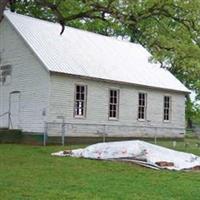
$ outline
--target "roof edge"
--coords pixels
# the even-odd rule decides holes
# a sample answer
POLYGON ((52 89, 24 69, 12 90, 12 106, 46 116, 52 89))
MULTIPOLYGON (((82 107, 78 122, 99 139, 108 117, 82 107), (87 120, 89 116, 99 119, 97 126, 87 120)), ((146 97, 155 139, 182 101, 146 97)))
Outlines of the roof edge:
MULTIPOLYGON (((23 40, 25 44, 31 51, 36 57, 39 61, 43 67, 44 67, 47 72, 51 72, 50 71, 47 66, 36 52, 26 39, 15 26, 8 17, 4 14, 3 17, 4 15, 4 20, 5 18, 8 22, 13 28, 19 37, 23 40)), ((6 11, 5 9, 4 13, 6 11)))
POLYGON ((120 84, 133 86, 140 87, 144 87, 150 89, 150 88, 153 89, 169 91, 181 93, 186 95, 191 93, 191 91, 190 90, 186 91, 180 90, 176 90, 168 88, 164 88, 160 87, 152 86, 139 84, 127 82, 114 80, 101 78, 88 76, 74 74, 64 73, 66 72, 61 72, 50 70, 50 73, 53 74, 59 74, 64 76, 68 76, 75 77, 84 78, 88 80, 105 81, 103 82, 112 83, 116 83, 120 84))

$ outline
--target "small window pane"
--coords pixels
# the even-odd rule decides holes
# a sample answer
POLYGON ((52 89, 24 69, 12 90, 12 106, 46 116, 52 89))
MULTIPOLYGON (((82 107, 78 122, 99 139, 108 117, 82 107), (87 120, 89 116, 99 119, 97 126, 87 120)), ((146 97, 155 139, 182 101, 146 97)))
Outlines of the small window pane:
POLYGON ((170 104, 171 98, 168 96, 164 96, 164 116, 163 117, 164 121, 169 121, 170 119, 170 104))
POLYGON ((86 105, 85 101, 86 97, 86 86, 77 85, 75 91, 76 92, 75 97, 75 106, 74 110, 75 116, 84 116, 85 114, 86 105))
POLYGON ((4 65, 0 66, 0 84, 1 82, 3 86, 4 85, 10 84, 11 80, 12 66, 10 65, 4 65))
POLYGON ((119 90, 110 90, 109 95, 110 93, 109 102, 109 118, 118 118, 118 105, 119 107, 118 102, 119 94, 119 90))
POLYGON ((145 119, 146 111, 146 94, 144 93, 139 93, 138 98, 138 119, 145 119))

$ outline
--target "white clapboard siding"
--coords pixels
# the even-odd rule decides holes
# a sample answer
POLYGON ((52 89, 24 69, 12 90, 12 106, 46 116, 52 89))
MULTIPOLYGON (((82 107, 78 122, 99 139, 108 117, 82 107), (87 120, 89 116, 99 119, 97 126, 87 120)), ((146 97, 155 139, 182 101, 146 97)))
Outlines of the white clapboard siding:
MULTIPOLYGON (((1 64, 8 64, 12 65, 12 77, 11 84, 3 86, 0 86, 0 115, 3 113, 8 111, 8 105, 9 93, 13 91, 20 91, 20 94, 19 123, 18 127, 13 128, 20 128, 25 131, 32 132, 43 132, 44 126, 45 116, 43 116, 44 109, 48 109, 49 80, 49 74, 41 64, 27 45, 10 24, 5 18, 0 25, 0 46, 1 64)), ((0 119, 0 127, 8 127, 8 117, 6 116, 1 118, 0 119)))
POLYGON ((58 116, 64 116, 66 123, 84 124, 77 133, 72 133, 73 136, 91 136, 94 131, 89 131, 95 127, 90 124, 96 124, 97 128, 96 130, 101 129, 98 125, 100 124, 113 125, 120 125, 121 129, 114 127, 110 127, 110 131, 111 136, 154 136, 154 135, 170 137, 181 137, 180 133, 184 133, 185 127, 184 121, 185 105, 185 98, 183 93, 178 93, 162 90, 156 90, 133 86, 108 83, 102 81, 81 79, 76 77, 55 74, 51 76, 51 91, 49 115, 49 121, 54 122, 59 122, 58 116), (86 118, 82 119, 78 119, 73 116, 75 84, 80 84, 87 85, 88 90, 87 101, 87 107, 86 118), (108 120, 108 93, 110 88, 115 88, 120 90, 119 120, 115 121, 108 120), (138 91, 139 93, 141 91, 147 93, 147 120, 143 122, 137 120, 138 91), (163 99, 164 95, 168 95, 172 96, 172 118, 171 122, 163 122, 163 99), (80 132, 84 129, 84 133, 80 132))

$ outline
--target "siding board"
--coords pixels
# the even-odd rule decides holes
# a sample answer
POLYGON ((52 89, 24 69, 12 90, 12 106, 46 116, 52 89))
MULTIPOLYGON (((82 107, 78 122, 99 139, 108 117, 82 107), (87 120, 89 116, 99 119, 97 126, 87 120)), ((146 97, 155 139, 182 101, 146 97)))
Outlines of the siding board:
POLYGON ((77 77, 58 75, 60 74, 51 74, 51 94, 50 98, 49 121, 52 122, 58 122, 56 116, 64 116, 66 123, 88 124, 88 126, 81 127, 79 131, 71 132, 72 136, 95 136, 94 130, 96 125, 96 131, 98 128, 98 124, 104 124, 108 126, 107 131, 111 136, 131 136, 136 137, 151 136, 151 137, 156 135, 170 137, 183 137, 179 134, 185 132, 184 116, 185 108, 185 99, 184 94, 172 92, 169 94, 173 97, 172 121, 168 123, 163 123, 163 96, 165 95, 165 91, 142 88, 137 88, 133 86, 128 86, 117 84, 108 83, 100 81, 82 79, 77 77), (87 107, 87 117, 83 119, 76 119, 73 117, 74 99, 74 89, 75 85, 80 83, 88 86, 87 107), (108 120, 108 92, 110 88, 116 88, 120 90, 119 113, 119 119, 115 121, 108 120), (148 94, 147 97, 147 119, 143 122, 137 120, 138 104, 138 94, 141 90, 148 94), (86 130, 81 135, 82 129, 86 130), (113 128, 112 125, 118 125, 113 128), (94 123, 94 127, 90 125, 94 123))
MULTIPOLYGON (((44 126, 45 116, 42 115, 44 109, 48 109, 49 82, 49 75, 37 58, 30 49, 27 45, 10 24, 5 18, 0 25, 0 44, 1 60, 1 64, 8 64, 8 63, 12 65, 12 80, 10 85, 6 86, 0 86, 0 114, 8 111, 8 103, 9 93, 15 90, 21 91, 20 114, 20 125, 17 127, 24 131, 29 132, 44 132, 44 126)), ((5 119, 0 118, 0 127, 7 127, 7 118, 5 119)))

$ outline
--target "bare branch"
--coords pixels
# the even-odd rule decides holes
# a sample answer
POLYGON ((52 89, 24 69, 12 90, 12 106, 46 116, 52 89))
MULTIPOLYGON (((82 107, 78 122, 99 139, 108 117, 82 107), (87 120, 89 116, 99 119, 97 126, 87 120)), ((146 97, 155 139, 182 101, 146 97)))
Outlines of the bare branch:
POLYGON ((8 0, 0 0, 0 23, 2 21, 3 17, 3 13, 6 7, 10 1, 8 0))

